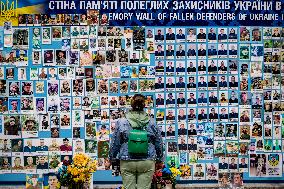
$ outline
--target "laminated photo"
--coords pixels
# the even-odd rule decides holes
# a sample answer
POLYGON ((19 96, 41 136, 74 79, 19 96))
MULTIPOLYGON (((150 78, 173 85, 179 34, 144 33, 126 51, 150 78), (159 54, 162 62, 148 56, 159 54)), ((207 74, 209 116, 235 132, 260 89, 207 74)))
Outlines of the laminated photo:
POLYGON ((4 37, 4 48, 7 47, 7 48, 11 48, 13 45, 13 35, 7 34, 5 34, 4 37))
POLYGON ((12 159, 12 173, 23 173, 25 172, 24 165, 24 160, 23 156, 13 156, 12 159))
POLYGON ((96 156, 97 154, 97 141, 95 140, 85 140, 85 151, 87 154, 91 154, 96 156))
POLYGON ((188 165, 184 164, 186 165, 182 165, 180 166, 181 172, 181 174, 180 179, 183 180, 191 180, 192 178, 192 167, 188 165))
POLYGON ((14 115, 16 116, 12 115, 9 116, 7 115, 4 116, 4 121, 2 121, 3 126, 4 124, 3 134, 8 136, 11 137, 19 137, 17 138, 21 137, 21 131, 20 116, 18 115, 14 115))
POLYGON ((177 155, 167 155, 166 158, 166 165, 172 167, 179 167, 179 160, 177 155))
POLYGON ((240 27, 239 30, 240 41, 250 41, 251 35, 250 31, 250 27, 240 27))
POLYGON ((51 152, 51 154, 50 152, 48 156, 49 162, 49 170, 51 173, 55 173, 55 170, 58 165, 59 165, 60 161, 60 153, 56 152, 51 152))
POLYGON ((13 47, 19 49, 28 49, 29 43, 29 29, 27 28, 13 28, 13 47))
POLYGON ((11 152, 11 147, 12 149, 11 143, 11 139, 1 139, 0 142, 0 150, 1 156, 10 156, 11 152))
POLYGON ((241 157, 243 158, 239 158, 239 171, 242 172, 248 172, 248 158, 241 157))
POLYGON ((35 163, 36 159, 36 156, 24 156, 24 166, 25 164, 24 168, 27 172, 32 173, 36 173, 36 161, 35 163))
POLYGON ((52 28, 52 41, 61 41, 62 37, 62 27, 60 26, 52 26, 51 30, 52 28))
POLYGON ((28 189, 33 188, 38 189, 42 188, 43 184, 42 186, 43 183, 42 176, 41 176, 38 174, 27 174, 26 177, 26 188, 28 189))
POLYGON ((218 174, 218 163, 206 163, 206 179, 211 180, 217 180, 218 174))
POLYGON ((274 154, 266 154, 267 159, 266 170, 267 176, 272 177, 281 177, 282 175, 281 166, 282 168, 282 160, 281 162, 282 157, 280 156, 283 154, 276 154, 272 153, 274 154))
POLYGON ((267 173, 266 166, 268 165, 267 162, 267 158, 265 154, 250 154, 250 169, 249 173, 251 177, 266 177, 267 173))
POLYGON ((243 173, 235 172, 236 173, 232 173, 230 174, 230 178, 231 184, 230 182, 230 187, 235 188, 244 188, 243 184, 244 186, 243 178, 243 176, 244 178, 243 173))
POLYGON ((7 173, 11 173, 12 165, 12 157, 10 156, 2 156, 0 157, 1 167, 0 165, 1 169, 0 172, 3 174, 7 173))
POLYGON ((60 114, 60 128, 63 129, 69 129, 71 128, 71 124, 70 121, 71 123, 70 113, 64 113, 60 114))
POLYGON ((205 178, 205 164, 203 163, 196 163, 198 164, 194 164, 193 169, 193 179, 200 180, 204 180, 205 178))
POLYGON ((40 28, 42 29, 42 44, 51 44, 51 28, 49 27, 44 27, 40 28))

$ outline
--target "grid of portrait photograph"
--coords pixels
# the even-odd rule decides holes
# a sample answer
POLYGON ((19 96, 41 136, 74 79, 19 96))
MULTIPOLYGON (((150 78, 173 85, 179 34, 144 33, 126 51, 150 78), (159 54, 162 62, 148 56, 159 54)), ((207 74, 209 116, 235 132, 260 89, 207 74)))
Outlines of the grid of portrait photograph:
MULTIPOLYGON (((154 119, 163 136, 165 153, 165 164, 187 169, 181 180, 217 180, 224 186, 236 177, 242 180, 259 177, 282 177, 284 141, 284 68, 284 28, 278 27, 237 26, 233 27, 172 27, 108 26, 108 15, 90 9, 86 14, 73 14, 39 15, 21 14, 18 18, 18 26, 13 26, 7 21, 0 29, 0 127, 1 136, 0 143, 0 173, 43 173, 54 172, 57 165, 64 160, 71 161, 73 154, 80 152, 86 153, 97 159, 99 170, 112 170, 108 157, 111 135, 115 128, 115 122, 130 109, 131 97, 138 92, 145 95, 146 112, 154 119)), ((117 165, 113 174, 118 175, 117 165)))

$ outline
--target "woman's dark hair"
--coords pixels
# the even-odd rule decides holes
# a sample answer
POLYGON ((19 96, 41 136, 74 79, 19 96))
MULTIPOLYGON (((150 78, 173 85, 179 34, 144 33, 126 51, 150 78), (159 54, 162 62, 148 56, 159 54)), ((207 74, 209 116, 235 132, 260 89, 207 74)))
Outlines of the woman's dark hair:
POLYGON ((131 102, 131 106, 133 111, 143 111, 145 107, 145 97, 143 95, 139 94, 135 94, 132 98, 131 102))

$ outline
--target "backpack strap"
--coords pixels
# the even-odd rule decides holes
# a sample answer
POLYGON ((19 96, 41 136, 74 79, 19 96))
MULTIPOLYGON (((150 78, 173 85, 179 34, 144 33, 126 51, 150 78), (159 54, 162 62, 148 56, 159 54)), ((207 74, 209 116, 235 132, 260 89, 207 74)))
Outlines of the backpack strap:
MULTIPOLYGON (((146 129, 148 126, 150 122, 149 121, 148 125, 146 125, 142 127, 140 127, 134 130, 147 130, 146 129), (142 129, 140 129, 140 128, 141 128, 142 129)), ((133 130, 133 128, 130 123, 128 119, 126 118, 125 118, 129 124, 129 125, 133 130)))
MULTIPOLYGON (((152 125, 152 123, 151 118, 149 122, 147 125, 146 125, 140 128, 143 128, 140 130, 145 130, 146 132, 146 128, 150 125, 152 125)), ((148 143, 150 143, 154 144, 154 143, 151 139, 150 137, 148 143)), ((129 126, 133 129, 130 123, 127 118, 125 118, 129 124, 129 126)), ((129 141, 127 140, 126 142, 124 139, 122 143, 126 143, 129 141)), ((136 129, 139 130, 141 129, 136 129)))

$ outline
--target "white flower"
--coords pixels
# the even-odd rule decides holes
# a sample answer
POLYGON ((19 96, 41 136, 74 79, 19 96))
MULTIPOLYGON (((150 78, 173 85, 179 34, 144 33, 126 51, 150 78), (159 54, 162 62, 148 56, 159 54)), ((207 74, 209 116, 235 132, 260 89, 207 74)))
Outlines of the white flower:
POLYGON ((63 164, 63 162, 60 162, 58 166, 60 168, 62 168, 63 164))
POLYGON ((55 169, 55 172, 58 173, 59 167, 61 169, 63 165, 63 162, 59 162, 61 163, 59 164, 58 165, 55 169))

